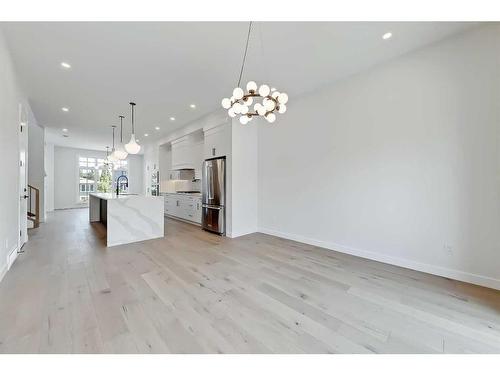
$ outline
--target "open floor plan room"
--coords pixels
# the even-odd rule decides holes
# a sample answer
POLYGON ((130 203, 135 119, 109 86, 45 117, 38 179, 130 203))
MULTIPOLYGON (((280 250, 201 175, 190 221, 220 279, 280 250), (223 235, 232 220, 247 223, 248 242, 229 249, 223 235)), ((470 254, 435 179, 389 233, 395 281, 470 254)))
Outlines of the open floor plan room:
MULTIPOLYGON (((500 353, 500 22, 345 22, 249 21, 69 22, 0 22, 0 143, 3 165, 0 199, 0 354, 431 354, 500 353)), ((285 356, 292 368, 295 358, 315 356, 285 356)))

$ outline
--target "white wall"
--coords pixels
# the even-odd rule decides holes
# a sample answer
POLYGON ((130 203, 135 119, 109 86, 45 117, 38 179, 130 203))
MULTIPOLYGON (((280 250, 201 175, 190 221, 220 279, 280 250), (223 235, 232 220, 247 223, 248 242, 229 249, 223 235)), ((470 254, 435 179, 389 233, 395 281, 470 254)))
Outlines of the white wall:
POLYGON ((279 117, 275 124, 261 127, 259 131, 259 224, 261 231, 366 257, 493 287, 500 289, 500 131, 500 74, 500 27, 491 25, 455 37, 412 53, 363 73, 336 83, 324 90, 299 98, 291 98, 287 113, 279 117))
POLYGON ((159 146, 156 144, 148 144, 143 146, 143 152, 144 150, 143 161, 143 192, 147 195, 151 195, 151 190, 152 176, 153 170, 159 168, 159 146))
POLYGON ((262 120, 256 119, 249 124, 244 126, 240 124, 237 119, 232 119, 231 144, 231 159, 228 163, 227 184, 231 186, 228 190, 231 201, 228 208, 230 223, 228 234, 233 238, 258 231, 258 131, 259 127, 267 125, 262 120))
POLYGON ((143 194, 143 155, 129 155, 127 158, 128 162, 129 172, 129 192, 135 194, 143 194))
MULTIPOLYGON (((60 209, 82 207, 78 203, 78 160, 79 156, 104 158, 106 155, 104 151, 87 150, 54 146, 54 209, 60 209)), ((142 155, 129 155, 127 158, 129 165, 129 193, 142 193, 142 155)))
MULTIPOLYGON (((45 168, 44 163, 45 133, 44 129, 38 125, 31 111, 28 111, 28 184, 39 189, 40 209, 40 221, 45 221, 45 168)), ((34 210, 36 200, 32 199, 33 208, 34 210)))
POLYGON ((7 256, 17 249, 19 234, 18 224, 19 220, 19 201, 20 197, 19 186, 19 140, 18 136, 19 116, 19 104, 22 103, 27 110, 30 106, 20 92, 16 79, 14 68, 2 33, 0 30, 0 145, 2 160, 2 183, 0 183, 0 281, 7 270, 7 256))
POLYGON ((165 144, 166 145, 160 145, 159 148, 159 163, 160 181, 165 181, 169 180, 169 173, 172 168, 171 148, 170 146, 165 144))
POLYGON ((45 182, 44 180, 45 188, 45 211, 50 212, 54 210, 54 144, 50 143, 45 143, 44 157, 45 177, 45 182))

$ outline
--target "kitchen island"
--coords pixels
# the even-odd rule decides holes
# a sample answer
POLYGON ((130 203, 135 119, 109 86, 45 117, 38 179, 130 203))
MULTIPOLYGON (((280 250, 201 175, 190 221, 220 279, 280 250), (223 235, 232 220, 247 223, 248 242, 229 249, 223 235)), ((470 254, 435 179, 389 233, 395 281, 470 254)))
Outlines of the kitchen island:
POLYGON ((90 222, 100 222, 107 228, 107 239, 106 244, 108 247, 162 237, 164 236, 164 197, 160 196, 130 195, 117 195, 113 193, 89 193, 89 218, 90 222))

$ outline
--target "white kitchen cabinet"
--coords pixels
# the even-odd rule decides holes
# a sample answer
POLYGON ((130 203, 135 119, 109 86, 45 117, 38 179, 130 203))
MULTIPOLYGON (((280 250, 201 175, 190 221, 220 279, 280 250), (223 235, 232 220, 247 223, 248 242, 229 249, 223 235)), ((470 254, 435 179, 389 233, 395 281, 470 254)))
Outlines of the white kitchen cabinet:
POLYGON ((172 169, 184 169, 193 168, 193 161, 191 155, 189 151, 190 146, 188 137, 183 137, 172 142, 171 147, 172 145, 172 169))
POLYGON ((181 169, 194 169, 201 178, 201 166, 203 158, 203 138, 200 130, 200 132, 187 135, 175 140, 171 142, 172 156, 172 170, 181 169))
POLYGON ((192 149, 193 157, 193 166, 195 171, 195 175, 194 178, 198 180, 201 180, 202 176, 202 167, 204 158, 203 154, 204 150, 204 142, 198 142, 193 145, 192 149))
POLYGON ((204 159, 225 156, 229 155, 231 148, 231 129, 229 123, 223 123, 223 124, 210 128, 204 130, 204 159))
POLYGON ((170 216, 188 221, 200 224, 201 222, 201 197, 184 194, 165 194, 165 214, 170 216))
POLYGON ((166 194, 165 197, 164 206, 165 204, 165 214, 173 216, 177 216, 178 212, 177 205, 177 201, 175 197, 175 195, 170 194, 166 194))

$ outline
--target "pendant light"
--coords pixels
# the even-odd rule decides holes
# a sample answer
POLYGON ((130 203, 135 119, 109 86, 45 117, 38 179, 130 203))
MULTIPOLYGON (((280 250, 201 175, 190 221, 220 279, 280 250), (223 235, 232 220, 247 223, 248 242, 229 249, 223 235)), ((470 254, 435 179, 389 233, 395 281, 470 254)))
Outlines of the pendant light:
POLYGON ((246 124, 251 121, 253 117, 260 116, 264 117, 269 123, 273 123, 276 119, 276 112, 282 114, 286 112, 286 104, 288 100, 288 95, 277 91, 264 84, 259 87, 255 81, 249 81, 246 86, 246 93, 240 86, 242 76, 244 69, 248 47, 252 26, 252 21, 249 24, 245 50, 237 86, 233 91, 231 98, 224 98, 221 103, 222 107, 228 110, 229 117, 234 117, 241 115, 239 119, 241 124, 246 124), (253 102, 262 99, 262 103, 256 102, 254 105, 253 102), (253 109, 251 107, 253 103, 253 109))
POLYGON ((110 163, 109 156, 109 146, 104 147, 106 148, 106 156, 104 160, 104 164, 106 164, 110 163))
POLYGON ((125 150, 130 154, 137 154, 140 150, 141 146, 137 143, 135 139, 134 118, 134 107, 137 103, 130 102, 131 108, 131 114, 132 132, 130 140, 125 146, 125 150))
POLYGON ((116 126, 114 125, 112 126, 111 126, 113 130, 113 140, 111 153, 108 158, 109 161, 113 163, 117 161, 119 161, 118 160, 115 155, 115 139, 114 135, 116 126))
POLYGON ((127 158, 128 154, 125 150, 123 144, 123 120, 124 116, 121 115, 119 116, 120 120, 120 141, 118 144, 114 153, 115 158, 119 160, 123 160, 127 158))

